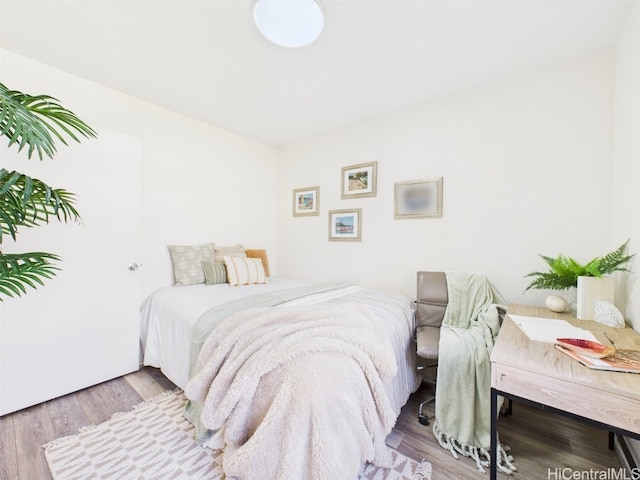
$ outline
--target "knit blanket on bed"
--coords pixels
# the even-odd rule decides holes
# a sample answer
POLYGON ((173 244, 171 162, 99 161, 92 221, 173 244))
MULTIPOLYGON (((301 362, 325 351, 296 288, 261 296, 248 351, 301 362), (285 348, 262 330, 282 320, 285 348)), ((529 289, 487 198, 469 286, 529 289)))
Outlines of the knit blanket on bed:
POLYGON ((395 422, 395 415, 383 385, 395 375, 397 367, 392 346, 366 306, 355 304, 336 307, 290 307, 260 308, 239 312, 224 320, 204 343, 196 364, 195 373, 185 389, 186 397, 202 404, 200 419, 210 430, 224 429, 223 469, 226 476, 246 480, 272 478, 282 479, 353 480, 364 462, 384 467, 390 465, 391 457, 385 441, 395 422))
MULTIPOLYGON (((484 275, 478 273, 460 272, 446 272, 449 300, 441 328, 436 391, 436 419, 433 426, 433 431, 441 446, 449 450, 455 458, 460 454, 474 458, 481 472, 489 463, 490 435, 490 397, 491 379, 490 354, 499 331, 506 307, 503 300, 484 275)), ((515 469, 512 459, 500 444, 498 469, 508 473, 515 469)))

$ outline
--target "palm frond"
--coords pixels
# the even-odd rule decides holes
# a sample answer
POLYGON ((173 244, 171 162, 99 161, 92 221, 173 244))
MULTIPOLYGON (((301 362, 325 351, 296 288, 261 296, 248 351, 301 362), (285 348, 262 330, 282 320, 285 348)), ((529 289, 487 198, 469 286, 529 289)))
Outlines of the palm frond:
POLYGON ((9 234, 15 241, 18 226, 31 227, 48 223, 51 217, 64 222, 80 220, 80 216, 75 207, 75 195, 63 189, 55 189, 50 187, 42 181, 14 171, 10 172, 3 168, 0 171, 0 245, 5 234, 9 234))
POLYGON ((54 137, 66 145, 65 135, 78 142, 80 141, 77 133, 87 138, 96 136, 96 132, 71 111, 66 109, 59 104, 58 100, 47 95, 40 95, 34 96, 7 88, 4 84, 0 83, 0 134, 9 137, 8 146, 17 145, 19 151, 28 146, 27 155, 30 159, 35 150, 42 161, 44 154, 52 159, 56 151, 55 141, 54 137))
MULTIPOLYGON (((8 136, 8 148, 16 145, 19 152, 26 148, 27 157, 31 158, 35 151, 41 161, 45 155, 52 159, 56 151, 56 140, 67 145, 66 137, 80 142, 80 137, 96 137, 96 132, 72 112, 61 106, 57 99, 47 95, 30 95, 8 88, 0 82, 0 136, 8 136)), ((14 171, 10 172, 1 167, 0 172, 0 245, 5 235, 10 235, 15 241, 18 227, 31 227, 47 223, 53 217, 60 221, 81 220, 75 205, 75 195, 63 189, 50 188, 45 182, 14 171)), ((3 296, 20 296, 26 292, 28 287, 34 288, 44 284, 43 280, 53 277, 59 268, 50 262, 60 260, 57 255, 41 252, 4 255, 0 250, 0 302, 3 296)))
POLYGON ((60 268, 51 263, 53 261, 59 261, 60 257, 54 254, 42 252, 30 252, 19 254, 4 254, 0 253, 0 301, 3 301, 2 296, 15 297, 27 293, 27 287, 35 288, 39 285, 44 285, 44 280, 52 278, 60 268))

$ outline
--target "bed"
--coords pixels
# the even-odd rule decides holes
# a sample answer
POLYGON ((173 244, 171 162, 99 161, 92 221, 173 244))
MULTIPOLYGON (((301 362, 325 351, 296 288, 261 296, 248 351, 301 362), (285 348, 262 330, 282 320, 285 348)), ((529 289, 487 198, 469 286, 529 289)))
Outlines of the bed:
POLYGON ((383 466, 389 460, 384 441, 409 396, 419 385, 415 371, 412 316, 409 299, 399 294, 367 289, 351 285, 311 285, 286 278, 270 277, 267 283, 232 287, 228 284, 163 287, 147 297, 141 308, 141 330, 142 364, 158 368, 193 400, 191 413, 186 408, 186 414, 197 426, 199 439, 211 448, 225 448, 224 467, 227 476, 247 480, 251 478, 276 478, 353 479, 364 461, 383 466), (253 363, 262 369, 274 355, 290 355, 276 374, 273 369, 253 383, 246 378, 246 357, 238 370, 227 371, 231 352, 246 354, 246 346, 238 347, 241 342, 265 345, 253 363), (353 332, 357 354, 339 358, 324 349, 325 341, 307 336, 310 330, 329 332, 341 342, 353 332), (380 395, 374 391, 378 378, 372 378, 363 364, 372 361, 382 363, 385 353, 378 349, 380 344, 389 345, 394 369, 382 375, 380 395), (288 332, 270 340, 275 315, 280 318, 290 316, 276 327, 288 332), (306 364, 300 363, 298 354, 290 353, 298 346, 307 356, 312 349, 313 360, 306 364), (217 428, 207 429, 208 425, 198 425, 200 417, 208 419, 217 428), (287 386, 294 383, 298 390, 286 396, 287 386), (361 357, 362 343, 373 347, 361 357), (279 401, 282 405, 277 417, 272 412, 279 401), (224 418, 211 419, 220 416, 225 407, 228 411, 224 418), (337 371, 348 380, 341 383, 337 371), (371 428, 372 419, 378 417, 379 421, 371 428), (269 345, 275 353, 263 352, 269 345), (228 350, 220 353, 226 341, 228 350), (318 416, 332 417, 325 420, 318 420, 318 416), (205 353, 218 359, 205 358, 205 353))

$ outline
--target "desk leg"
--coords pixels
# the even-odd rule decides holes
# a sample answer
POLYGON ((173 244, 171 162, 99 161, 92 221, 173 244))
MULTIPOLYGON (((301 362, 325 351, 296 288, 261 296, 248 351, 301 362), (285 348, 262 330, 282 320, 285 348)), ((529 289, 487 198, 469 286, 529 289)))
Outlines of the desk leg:
POLYGON ((498 440, 497 435, 497 428, 498 412, 497 408, 498 404, 498 396, 495 389, 491 387, 491 403, 490 434, 490 480, 496 480, 497 476, 497 444, 498 440))

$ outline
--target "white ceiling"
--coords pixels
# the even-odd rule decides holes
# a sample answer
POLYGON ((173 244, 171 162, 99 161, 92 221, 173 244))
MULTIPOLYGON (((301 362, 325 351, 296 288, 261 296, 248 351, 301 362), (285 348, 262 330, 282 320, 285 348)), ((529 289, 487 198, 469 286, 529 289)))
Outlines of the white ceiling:
POLYGON ((409 107, 486 82, 612 47, 634 4, 634 0, 499 0, 321 0, 326 16, 326 27, 317 43, 301 49, 283 49, 263 40, 252 24, 253 0, 138 0, 134 1, 64 0, 0 0, 0 47, 213 125, 268 144, 280 146, 409 107))

